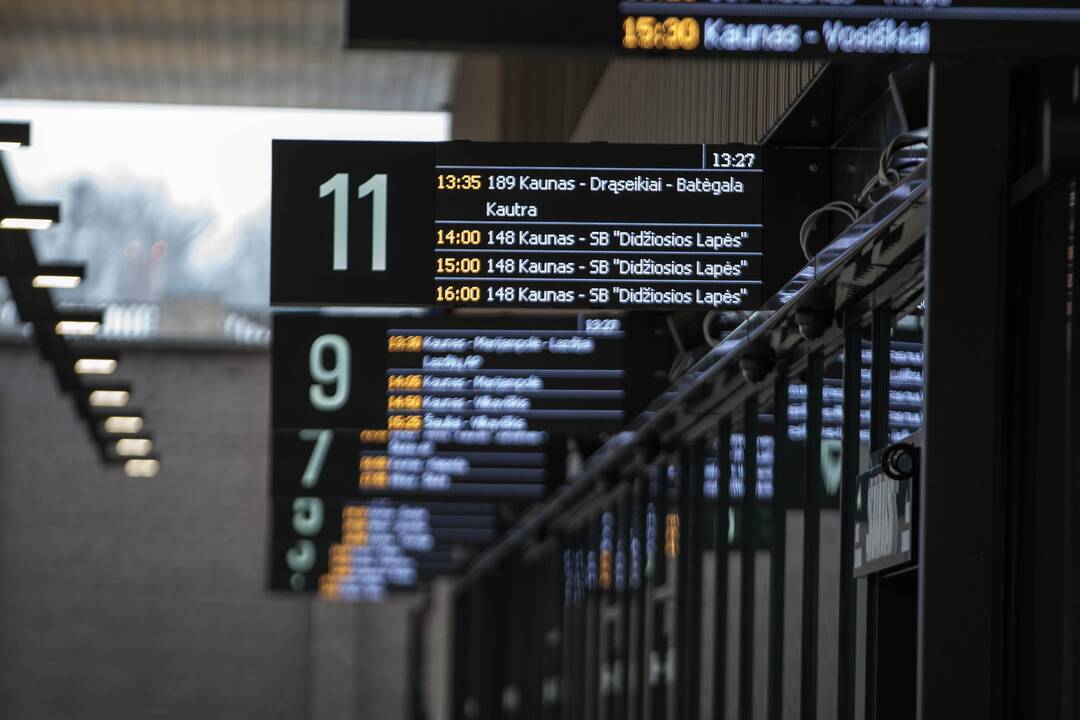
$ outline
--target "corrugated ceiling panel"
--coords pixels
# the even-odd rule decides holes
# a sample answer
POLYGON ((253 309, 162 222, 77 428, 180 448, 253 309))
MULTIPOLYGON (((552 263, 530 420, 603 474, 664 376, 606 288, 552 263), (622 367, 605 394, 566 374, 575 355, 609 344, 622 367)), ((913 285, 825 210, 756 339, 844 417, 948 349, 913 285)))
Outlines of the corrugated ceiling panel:
POLYGON ((817 61, 755 60, 751 59, 691 61, 634 58, 613 61, 599 82, 573 133, 573 139, 581 141, 698 143, 703 142, 759 142, 824 66, 817 61))
POLYGON ((0 95, 7 97, 101 101, 125 101, 398 110, 441 110, 449 104, 457 57, 445 54, 343 50, 344 0, 3 0, 0 4, 0 95))

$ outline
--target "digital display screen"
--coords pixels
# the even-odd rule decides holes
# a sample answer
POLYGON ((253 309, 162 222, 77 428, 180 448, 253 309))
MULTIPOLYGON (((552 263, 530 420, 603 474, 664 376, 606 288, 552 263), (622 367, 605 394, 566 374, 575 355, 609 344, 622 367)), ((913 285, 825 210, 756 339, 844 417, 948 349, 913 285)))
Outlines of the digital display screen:
POLYGON ((380 318, 300 313, 278 313, 274 318, 272 425, 279 429, 323 427, 397 433, 417 432, 444 433, 463 441, 473 434, 486 445, 493 437, 530 441, 541 435, 583 435, 620 431, 626 422, 664 389, 664 379, 654 376, 669 363, 668 328, 660 316, 609 317, 574 314, 539 316, 478 315, 380 318))
POLYGON ((477 498, 539 498, 561 479, 546 458, 550 443, 561 437, 616 432, 662 391, 671 354, 668 330, 661 318, 636 316, 621 318, 570 315, 539 317, 484 316, 375 319, 287 312, 274 318, 272 422, 274 428, 275 494, 300 493, 311 458, 319 450, 320 486, 340 496, 383 494, 477 498))
MULTIPOLYGON (((271 303, 278 305, 379 305, 517 309, 755 309, 802 265, 802 254, 787 232, 771 247, 764 212, 769 162, 761 149, 753 146, 451 143, 354 143, 277 140, 273 150, 271 303)), ((784 215, 799 213, 798 188, 785 189, 784 215)))
POLYGON ((271 589, 297 592, 318 592, 324 598, 333 600, 376 601, 384 599, 389 592, 415 589, 419 583, 460 570, 462 557, 455 547, 492 543, 498 530, 494 504, 481 503, 410 503, 379 499, 360 501, 337 498, 302 498, 274 497, 271 589))
POLYGON ((407 47, 421 49, 517 48, 542 46, 553 49, 613 50, 619 48, 629 53, 720 56, 758 55, 836 57, 988 57, 1074 55, 1080 20, 1080 4, 1074 0, 1037 0, 1031 4, 1005 0, 715 0, 691 2, 684 0, 552 0, 510 3, 490 0, 450 3, 437 0, 385 3, 350 0, 347 21, 349 46, 407 47))
POLYGON ((1040 0, 1034 3, 950 0, 806 0, 779 3, 774 0, 731 0, 689 3, 675 0, 613 0, 619 14, 621 48, 635 54, 679 54, 717 56, 737 56, 750 54, 841 57, 910 56, 1024 56, 1077 53, 1076 35, 1080 30, 1080 4, 1072 0, 1040 0))
POLYGON ((323 593, 324 597, 355 600, 377 599, 390 590, 406 589, 427 578, 457 570, 456 547, 491 542, 496 528, 494 501, 537 501, 563 480, 566 437, 618 431, 662 389, 671 358, 666 326, 655 316, 612 317, 571 314, 552 316, 433 315, 429 317, 379 318, 279 312, 274 318, 271 494, 273 498, 271 586, 275 589, 323 593))

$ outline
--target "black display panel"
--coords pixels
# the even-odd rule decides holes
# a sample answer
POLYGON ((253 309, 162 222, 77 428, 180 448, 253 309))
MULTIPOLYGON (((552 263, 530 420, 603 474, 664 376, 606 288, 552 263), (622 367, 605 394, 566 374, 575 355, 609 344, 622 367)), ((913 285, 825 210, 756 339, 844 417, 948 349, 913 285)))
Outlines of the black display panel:
POLYGON ((275 428, 333 427, 405 431, 424 429, 410 418, 458 418, 451 426, 446 420, 426 429, 538 431, 564 435, 614 432, 664 389, 663 381, 652 376, 669 360, 668 330, 663 318, 646 316, 607 317, 578 314, 535 316, 481 315, 381 318, 282 312, 274 316, 272 423, 275 428), (489 425, 484 418, 513 417, 515 422, 489 425))
POLYGON ((1080 30, 1080 4, 1073 0, 1042 0, 1032 3, 987 0, 972 2, 961 0, 806 0, 779 3, 772 0, 732 0, 689 3, 670 0, 611 0, 617 6, 621 48, 631 53, 712 56, 738 56, 745 55, 855 57, 982 57, 1076 55, 1080 52, 1076 39, 1080 30))
POLYGON ((278 430, 274 431, 272 488, 275 494, 303 496, 311 483, 311 468, 318 467, 318 491, 348 497, 376 497, 390 494, 395 497, 521 500, 539 500, 563 480, 562 439, 533 429, 518 434, 478 432, 456 436, 440 431, 337 430, 322 429, 278 430))
MULTIPOLYGON (((755 309, 805 262, 783 219, 804 210, 803 196, 814 194, 799 177, 788 176, 791 187, 766 189, 771 158, 753 146, 669 145, 318 142, 276 140, 273 149, 271 303, 277 305, 370 305, 529 309, 755 309), (766 196, 778 211, 776 244, 769 243, 766 196)), ((790 165, 781 158, 774 164, 781 169, 790 165)))
POLYGON ((422 49, 461 49, 542 47, 554 49, 590 48, 606 50, 612 46, 615 9, 605 0, 545 0, 541 3, 494 0, 469 0, 465 2, 446 2, 442 0, 413 0, 395 3, 366 0, 350 0, 347 4, 347 44, 352 47, 388 47, 422 49))
POLYGON ((295 592, 317 592, 327 600, 383 600, 389 592, 415 589, 419 583, 459 571, 464 557, 458 548, 492 542, 497 534, 495 505, 480 503, 407 503, 381 499, 361 501, 332 498, 274 498, 270 583, 271 589, 295 592))
POLYGON ((270 587, 274 589, 318 593, 331 600, 378 600, 393 590, 408 590, 426 579, 459 571, 463 547, 491 543, 498 527, 494 501, 520 503, 538 500, 563 481, 566 438, 618 430, 664 388, 664 372, 671 360, 666 327, 658 317, 442 315, 402 318, 348 317, 310 313, 278 313, 274 321, 273 369, 270 587))
POLYGON ((1080 25, 1080 4, 1074 0, 1037 0, 1029 4, 1007 0, 803 0, 783 2, 772 0, 552 0, 514 3, 483 0, 456 3, 437 0, 385 3, 349 0, 347 44, 353 47, 404 47, 420 49, 516 48, 543 47, 554 50, 621 50, 634 54, 730 56, 751 55, 837 57, 1016 57, 1077 56, 1076 34, 1080 25))
POLYGON ((272 381, 273 468, 272 493, 296 497, 312 492, 345 497, 378 495, 529 500, 541 498, 561 480, 560 454, 551 448, 565 436, 616 432, 662 390, 670 352, 666 326, 656 317, 611 318, 576 315, 517 317, 499 316, 372 318, 289 313, 275 315, 272 381))

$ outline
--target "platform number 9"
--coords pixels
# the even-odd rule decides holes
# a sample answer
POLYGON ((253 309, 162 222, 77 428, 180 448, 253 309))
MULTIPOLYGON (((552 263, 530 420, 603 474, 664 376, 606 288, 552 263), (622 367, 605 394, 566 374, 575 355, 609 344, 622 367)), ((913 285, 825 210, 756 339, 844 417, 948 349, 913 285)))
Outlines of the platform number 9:
MULTIPOLYGON (((333 333, 317 337, 309 350, 309 370, 313 383, 309 387, 309 399, 314 409, 323 412, 337 411, 347 403, 350 393, 351 367, 351 349, 344 337, 333 333)), ((323 429, 304 429, 299 432, 300 440, 314 443, 311 455, 301 478, 301 484, 306 490, 317 486, 332 440, 332 431, 323 429)), ((293 501, 292 529, 299 535, 309 537, 316 535, 324 527, 325 511, 322 499, 315 497, 300 497, 293 501)), ((291 572, 290 585, 296 592, 305 589, 305 574, 314 566, 316 553, 315 544, 310 540, 302 539, 286 552, 286 563, 291 572)))
POLYGON ((335 334, 321 335, 312 343, 309 354, 309 369, 311 377, 314 382, 309 389, 309 398, 313 408, 318 411, 327 412, 335 411, 343 407, 348 400, 350 392, 351 364, 350 346, 344 337, 335 334))

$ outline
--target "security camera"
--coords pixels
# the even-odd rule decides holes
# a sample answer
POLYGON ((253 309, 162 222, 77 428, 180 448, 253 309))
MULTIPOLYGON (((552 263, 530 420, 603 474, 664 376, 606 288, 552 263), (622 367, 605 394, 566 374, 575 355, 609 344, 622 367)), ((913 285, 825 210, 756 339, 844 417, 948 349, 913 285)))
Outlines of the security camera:
POLYGON ((883 470, 887 476, 895 480, 904 480, 914 477, 918 469, 918 451, 913 445, 906 443, 897 443, 887 448, 883 454, 881 464, 883 470))

